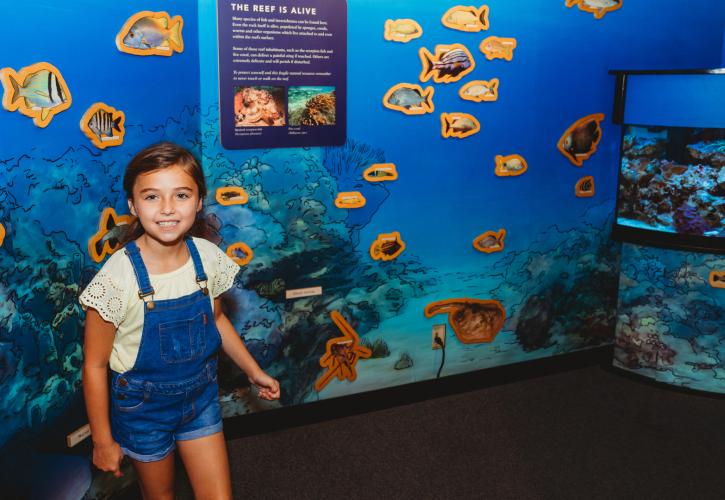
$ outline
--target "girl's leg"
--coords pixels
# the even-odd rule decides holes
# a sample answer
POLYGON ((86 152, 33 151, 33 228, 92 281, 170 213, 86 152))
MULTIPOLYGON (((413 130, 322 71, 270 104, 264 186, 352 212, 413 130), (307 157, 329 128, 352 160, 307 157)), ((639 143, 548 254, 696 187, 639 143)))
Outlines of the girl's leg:
POLYGON ((180 455, 183 461, 195 495, 196 500, 226 500, 231 499, 231 484, 228 459, 225 440, 222 431, 208 436, 190 440, 180 440, 176 443, 180 455))
POLYGON ((174 496, 174 453, 172 452, 161 460, 153 462, 142 462, 135 460, 131 460, 138 476, 144 500, 173 500, 174 496))

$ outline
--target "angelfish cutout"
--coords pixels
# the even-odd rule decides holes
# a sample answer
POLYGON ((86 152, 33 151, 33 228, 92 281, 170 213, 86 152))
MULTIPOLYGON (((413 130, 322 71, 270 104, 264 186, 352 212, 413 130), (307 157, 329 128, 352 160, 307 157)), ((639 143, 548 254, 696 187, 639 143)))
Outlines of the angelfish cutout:
POLYGON ((73 102, 68 86, 59 70, 48 62, 40 62, 22 68, 17 72, 8 67, 0 69, 0 81, 4 88, 2 107, 11 112, 18 111, 22 114, 33 119, 33 123, 40 128, 47 127, 55 115, 69 108, 73 102))
POLYGON ((402 112, 407 115, 420 115, 433 112, 435 108, 433 101, 434 88, 430 86, 423 89, 419 84, 398 83, 388 90, 384 96, 382 101, 384 106, 389 109, 402 112))
POLYGON ((377 163, 379 164, 374 164, 367 168, 363 173, 363 178, 369 182, 374 182, 393 181, 398 179, 398 172, 395 164, 391 163, 377 163))
POLYGON ((484 5, 479 8, 468 6, 458 5, 451 8, 442 16, 441 21, 443 25, 449 28, 461 31, 470 32, 478 32, 484 30, 488 30, 489 26, 489 7, 484 5))
POLYGON ((493 102, 498 100, 499 95, 498 91, 499 81, 496 77, 488 81, 484 80, 474 80, 464 85, 459 91, 459 95, 462 99, 475 102, 493 102))
POLYGON ((108 207, 103 210, 99 219, 98 230, 88 241, 88 251, 91 258, 94 262, 99 263, 103 261, 106 257, 114 253, 121 247, 120 241, 126 229, 126 225, 130 224, 135 218, 133 215, 117 215, 113 208, 108 207))
POLYGON ((579 180, 576 184, 575 189, 575 193, 577 197, 593 197, 595 194, 594 176, 585 176, 579 180))
POLYGON ((118 110, 101 102, 98 102, 91 105, 80 120, 80 129, 91 141, 93 145, 100 149, 121 145, 124 141, 125 131, 124 125, 125 119, 125 114, 118 110))
POLYGON ((492 342, 503 326, 506 316, 506 311, 500 302, 496 300, 486 300, 467 298, 456 298, 434 302, 427 305, 424 310, 425 317, 430 318, 435 315, 444 313, 448 314, 448 320, 456 336, 462 343, 469 344, 492 342))
POLYGON ((602 1, 596 2, 589 0, 566 0, 565 5, 570 8, 578 4, 578 8, 583 11, 593 13, 595 18, 596 19, 600 19, 607 13, 617 10, 621 8, 624 0, 608 0, 613 5, 597 6, 596 3, 602 4, 602 1))
POLYGON ((394 42, 407 43, 414 39, 421 37, 423 34, 423 30, 419 23, 412 19, 401 19, 393 20, 389 19, 385 21, 384 38, 385 40, 394 42))
POLYGON ((503 177, 510 176, 517 176, 521 175, 527 171, 528 165, 525 159, 520 155, 516 154, 506 155, 507 156, 499 155, 495 155, 495 175, 503 177))
POLYGON ((517 40, 513 38, 489 36, 480 43, 479 48, 482 51, 488 60, 501 59, 508 61, 512 61, 514 49, 517 47, 517 40))
POLYGON ((399 232, 393 232, 380 234, 372 244, 369 250, 371 257, 375 260, 389 261, 398 257, 405 249, 406 245, 402 240, 399 232))
POLYGON ((340 192, 337 196, 334 202, 336 207, 345 209, 345 208, 349 209, 360 208, 365 206, 366 200, 363 195, 359 192, 340 192))
POLYGON ((347 379, 351 382, 357 379, 356 364, 360 358, 367 359, 371 357, 372 351, 368 348, 360 345, 360 338, 352 327, 338 311, 332 311, 330 315, 337 328, 343 333, 342 337, 333 338, 327 341, 325 354, 320 358, 319 365, 327 370, 315 383, 315 390, 319 392, 336 376, 340 381, 347 379))
POLYGON ((473 244, 474 248, 481 252, 486 253, 501 252, 504 248, 504 242, 506 235, 506 230, 502 228, 498 232, 494 231, 488 231, 480 235, 474 239, 473 244))
POLYGON ((242 242, 238 242, 228 246, 226 250, 226 254, 236 263, 241 266, 248 264, 253 258, 253 252, 251 248, 246 244, 242 242))
POLYGON ((453 112, 455 113, 442 113, 440 117, 441 121, 441 134, 443 138, 455 138, 462 139, 470 136, 480 131, 480 122, 472 115, 465 113, 453 112))
POLYGON ((235 186, 228 186, 224 187, 221 187, 216 190, 215 198, 218 203, 225 206, 241 204, 246 204, 248 201, 248 195, 243 188, 235 186))
POLYGON ((175 52, 180 53, 184 51, 184 46, 182 34, 183 24, 183 18, 179 16, 170 17, 167 12, 140 11, 131 16, 124 24, 116 36, 115 40, 118 50, 125 53, 142 56, 151 56, 155 55, 170 56, 175 52))
POLYGON ((709 279, 709 284, 714 288, 721 288, 725 289, 725 270, 718 271, 714 270, 710 272, 709 279))
POLYGON ((578 120, 566 130, 559 140, 557 146, 559 150, 570 162, 579 167, 596 152, 597 148, 602 136, 600 124, 605 118, 604 114, 599 113, 586 116, 578 120))

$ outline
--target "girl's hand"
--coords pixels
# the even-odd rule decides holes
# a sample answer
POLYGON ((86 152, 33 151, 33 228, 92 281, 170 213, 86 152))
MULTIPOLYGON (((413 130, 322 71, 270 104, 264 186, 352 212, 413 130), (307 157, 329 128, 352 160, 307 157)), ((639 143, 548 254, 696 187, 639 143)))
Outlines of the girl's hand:
POLYGON ((108 444, 94 444, 93 449, 93 464, 99 469, 106 472, 111 472, 116 477, 122 477, 123 475, 120 469, 120 464, 124 456, 123 452, 117 442, 113 441, 108 444))
POLYGON ((279 382, 275 379, 271 377, 263 371, 260 370, 260 372, 250 377, 250 382, 257 387, 259 393, 259 397, 266 400, 275 400, 280 398, 280 389, 279 382))

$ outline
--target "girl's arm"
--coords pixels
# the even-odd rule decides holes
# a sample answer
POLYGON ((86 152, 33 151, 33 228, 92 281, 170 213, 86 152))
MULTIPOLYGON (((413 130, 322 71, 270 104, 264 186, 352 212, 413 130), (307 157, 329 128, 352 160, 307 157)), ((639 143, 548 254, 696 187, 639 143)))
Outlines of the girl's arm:
POLYGON ((223 350, 245 373, 248 377, 251 383, 258 387, 260 398, 269 400, 278 399, 280 395, 280 387, 278 381, 266 374, 259 366, 254 358, 250 354, 231 323, 222 310, 221 300, 218 297, 214 299, 214 310, 215 322, 221 336, 223 350))
POLYGON ((111 435, 109 416, 108 364, 113 344, 116 329, 113 324, 105 321, 95 309, 89 308, 86 315, 84 339, 84 359, 82 376, 83 384, 83 389, 93 444, 93 464, 101 470, 111 472, 117 477, 121 477, 120 464, 124 454, 111 435))

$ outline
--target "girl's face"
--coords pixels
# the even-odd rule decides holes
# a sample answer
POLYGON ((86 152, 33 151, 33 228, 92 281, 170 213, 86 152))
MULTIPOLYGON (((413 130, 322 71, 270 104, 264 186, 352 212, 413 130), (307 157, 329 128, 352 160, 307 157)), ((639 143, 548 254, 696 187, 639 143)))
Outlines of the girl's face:
POLYGON ((202 202, 199 196, 198 187, 194 179, 179 166, 171 166, 139 175, 136 179, 133 188, 133 198, 128 200, 129 209, 133 215, 137 216, 148 237, 162 244, 167 245, 179 243, 195 222, 197 212, 202 209, 202 202))

